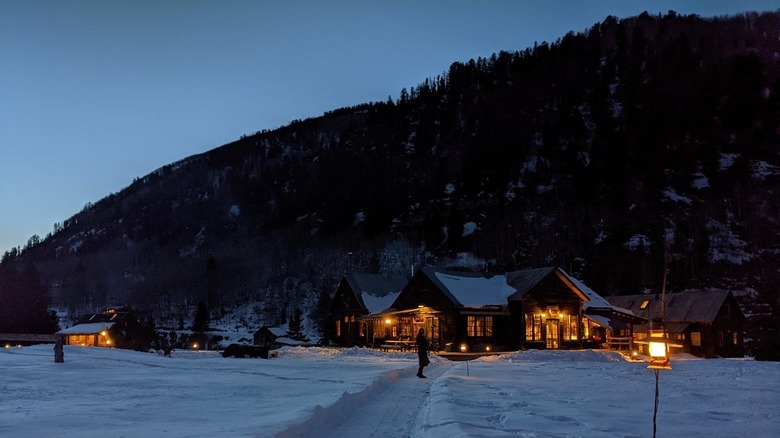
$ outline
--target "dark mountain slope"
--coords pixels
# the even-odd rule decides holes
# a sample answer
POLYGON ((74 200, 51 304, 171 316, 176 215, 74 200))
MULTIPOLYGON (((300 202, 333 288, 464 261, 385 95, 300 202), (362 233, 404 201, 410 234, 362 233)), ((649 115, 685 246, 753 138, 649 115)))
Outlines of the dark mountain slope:
POLYGON ((203 298, 215 307, 256 300, 259 313, 270 320, 282 318, 298 305, 309 309, 321 290, 331 290, 344 269, 407 273, 412 265, 452 263, 467 252, 484 261, 478 268, 504 270, 560 264, 603 294, 658 290, 667 246, 671 290, 712 287, 759 291, 775 298, 780 252, 779 141, 780 119, 780 14, 757 14, 708 20, 673 14, 619 20, 609 17, 583 34, 571 33, 554 43, 451 65, 446 73, 402 92, 398 100, 341 109, 273 131, 261 132, 163 168, 74 215, 46 239, 32 239, 25 249, 7 254, 2 264, 34 263, 53 291, 55 300, 79 311, 125 301, 167 317, 203 298))

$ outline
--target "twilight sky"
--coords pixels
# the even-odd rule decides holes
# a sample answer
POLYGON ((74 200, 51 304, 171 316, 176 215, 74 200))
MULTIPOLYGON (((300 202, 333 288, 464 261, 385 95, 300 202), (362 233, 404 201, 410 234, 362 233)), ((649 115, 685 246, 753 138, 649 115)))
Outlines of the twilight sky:
POLYGON ((25 244, 34 233, 43 238, 54 226, 81 210, 87 202, 95 202, 168 163, 206 151, 263 129, 272 129, 337 108, 398 97, 400 90, 445 72, 452 62, 485 56, 501 50, 521 50, 543 40, 551 43, 571 30, 581 32, 610 15, 625 19, 645 11, 654 14, 672 11, 704 17, 780 9, 780 0, 650 0, 542 0, 306 1, 93 0, 0 0, 0 253, 25 244))

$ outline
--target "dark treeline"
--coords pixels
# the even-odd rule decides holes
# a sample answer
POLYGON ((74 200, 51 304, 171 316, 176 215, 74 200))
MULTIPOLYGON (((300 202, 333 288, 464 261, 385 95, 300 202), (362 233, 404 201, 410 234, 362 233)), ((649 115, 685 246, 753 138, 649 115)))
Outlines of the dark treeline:
POLYGON ((177 319, 203 300, 215 313, 239 303, 256 302, 258 314, 271 324, 286 318, 297 308, 313 311, 318 297, 331 290, 344 270, 408 273, 412 266, 450 263, 468 252, 481 261, 476 268, 502 271, 550 265, 562 266, 604 295, 658 291, 665 265, 669 269, 669 290, 717 287, 750 292, 751 311, 770 318, 778 314, 777 268, 780 249, 780 198, 776 193, 780 167, 777 147, 780 117, 780 15, 772 13, 708 19, 671 13, 663 16, 644 15, 622 20, 609 17, 588 30, 517 52, 503 52, 451 66, 439 76, 402 91, 397 99, 340 109, 272 131, 263 131, 160 169, 55 226, 55 233, 5 255, 3 267, 35 263, 57 303, 81 312, 121 301, 150 311, 162 318, 177 319))

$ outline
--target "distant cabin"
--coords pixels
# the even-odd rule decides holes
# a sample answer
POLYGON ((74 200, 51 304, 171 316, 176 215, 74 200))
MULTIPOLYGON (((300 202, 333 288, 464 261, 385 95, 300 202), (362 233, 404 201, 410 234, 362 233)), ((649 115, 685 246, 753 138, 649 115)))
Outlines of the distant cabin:
POLYGON ((340 346, 370 345, 369 338, 366 334, 366 324, 362 318, 367 315, 382 312, 391 306, 409 281, 409 277, 400 275, 391 275, 364 273, 344 274, 334 295, 328 314, 329 321, 328 334, 331 341, 340 346))
POLYGON ((253 338, 253 344, 259 346, 274 348, 277 340, 288 336, 287 331, 282 328, 275 326, 263 326, 254 333, 253 338))
MULTIPOLYGON (((683 345, 682 351, 702 358, 717 357, 741 357, 745 355, 744 340, 744 325, 746 318, 738 302, 730 291, 715 290, 707 291, 666 294, 663 315, 663 327, 670 337, 683 345)), ((610 303, 625 308, 650 321, 662 318, 662 302, 659 296, 646 294, 644 295, 612 296, 608 298, 610 303)), ((638 339, 646 337, 649 328, 648 324, 635 326, 634 336, 638 339)))
POLYGON ((97 322, 91 323, 78 324, 56 333, 62 335, 65 341, 65 345, 91 346, 94 347, 113 347, 108 331, 114 324, 113 322, 97 322))
POLYGON ((116 323, 125 320, 128 313, 127 309, 121 308, 108 308, 103 313, 91 314, 79 319, 76 325, 60 331, 56 333, 64 336, 65 341, 65 345, 93 346, 98 347, 113 347, 113 342, 110 338, 109 329, 116 323))

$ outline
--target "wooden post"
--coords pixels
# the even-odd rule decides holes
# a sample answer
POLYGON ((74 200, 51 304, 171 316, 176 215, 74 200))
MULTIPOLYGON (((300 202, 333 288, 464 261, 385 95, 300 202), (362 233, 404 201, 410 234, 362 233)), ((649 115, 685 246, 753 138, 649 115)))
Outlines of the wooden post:
POLYGON ((55 363, 64 363, 63 336, 57 336, 54 347, 54 353, 55 363))

